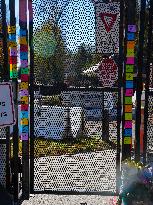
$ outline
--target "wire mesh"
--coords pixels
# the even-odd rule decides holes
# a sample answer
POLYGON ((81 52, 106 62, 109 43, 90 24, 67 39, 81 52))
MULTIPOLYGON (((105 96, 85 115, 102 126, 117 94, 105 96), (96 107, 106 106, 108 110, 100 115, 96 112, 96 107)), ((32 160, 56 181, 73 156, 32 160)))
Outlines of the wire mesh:
MULTIPOLYGON (((104 74, 99 67, 102 62, 105 52, 98 53, 96 42, 98 25, 96 24, 95 11, 96 13, 95 4, 91 1, 87 0, 75 1, 66 1, 43 0, 39 1, 33 0, 33 22, 34 82, 35 86, 34 91, 34 136, 30 136, 33 141, 33 147, 34 167, 32 172, 34 181, 33 191, 37 192, 54 191, 60 191, 99 192, 116 192, 116 167, 117 145, 117 113, 118 91, 117 87, 118 77, 118 69, 116 65, 118 64, 118 56, 116 55, 106 59, 106 65, 108 73, 104 74), (104 85, 99 78, 99 74, 111 79, 107 83, 108 89, 105 90, 104 85), (115 70, 110 70, 112 62, 115 70), (116 87, 116 91, 112 90, 116 87)), ((114 4, 106 4, 106 12, 110 12, 111 6, 114 22, 112 22, 112 18, 106 18, 108 24, 114 26, 112 31, 109 33, 116 42, 115 46, 118 46, 119 39, 119 12, 116 17, 114 13, 119 11, 119 4, 114 4)), ((114 46, 110 46, 111 53, 112 55, 114 46)), ((114 53, 118 54, 117 49, 114 53)))

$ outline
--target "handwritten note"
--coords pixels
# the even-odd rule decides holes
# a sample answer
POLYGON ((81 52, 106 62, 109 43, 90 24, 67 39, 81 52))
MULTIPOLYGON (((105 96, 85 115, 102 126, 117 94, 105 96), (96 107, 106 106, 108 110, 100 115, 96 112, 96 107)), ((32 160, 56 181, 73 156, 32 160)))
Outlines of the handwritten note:
POLYGON ((137 29, 136 30, 136 25, 128 25, 128 32, 130 32, 135 33, 137 29))
POLYGON ((132 138, 130 137, 124 137, 124 144, 129 144, 130 145, 132 141, 132 138))
POLYGON ((134 64, 135 62, 135 58, 133 57, 127 57, 126 65, 127 64, 134 64))
POLYGON ((132 113, 125 113, 125 120, 132 120, 132 113))
POLYGON ((132 128, 132 121, 125 121, 125 123, 124 127, 127 128, 132 128))

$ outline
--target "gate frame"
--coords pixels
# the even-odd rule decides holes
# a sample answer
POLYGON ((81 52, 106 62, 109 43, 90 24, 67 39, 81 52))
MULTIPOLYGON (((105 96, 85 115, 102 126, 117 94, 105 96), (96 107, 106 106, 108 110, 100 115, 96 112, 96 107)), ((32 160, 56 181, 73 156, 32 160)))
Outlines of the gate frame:
POLYGON ((118 65, 118 74, 119 78, 118 83, 118 87, 116 88, 88 88, 90 89, 82 88, 74 88, 63 90, 66 91, 70 91, 74 90, 81 91, 95 91, 112 92, 114 91, 118 93, 117 114, 117 145, 116 152, 117 150, 116 159, 116 193, 112 192, 103 191, 103 192, 88 192, 66 191, 53 191, 49 190, 41 191, 34 191, 34 139, 34 90, 36 86, 34 84, 34 51, 32 42, 33 32, 33 17, 32 6, 33 5, 29 4, 29 9, 31 12, 31 21, 29 21, 29 36, 30 58, 30 193, 33 194, 57 194, 66 195, 64 194, 71 195, 93 195, 114 196, 118 196, 119 194, 121 174, 121 155, 120 157, 121 151, 120 139, 121 111, 122 106, 121 101, 121 89, 123 84, 122 80, 123 60, 123 30, 124 32, 123 25, 123 19, 124 2, 121 0, 117 0, 120 4, 120 20, 119 29, 120 27, 119 36, 119 55, 116 55, 120 58, 118 65))

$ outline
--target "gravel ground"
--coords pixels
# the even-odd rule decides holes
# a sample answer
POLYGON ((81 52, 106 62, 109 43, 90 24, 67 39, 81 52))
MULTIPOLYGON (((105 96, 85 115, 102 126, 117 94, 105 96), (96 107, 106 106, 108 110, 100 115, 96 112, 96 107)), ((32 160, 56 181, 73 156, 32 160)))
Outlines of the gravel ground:
POLYGON ((111 192, 116 192, 116 150, 104 150, 106 151, 101 151, 86 153, 81 153, 70 156, 63 155, 59 156, 53 156, 37 158, 34 161, 34 190, 37 191, 51 190, 52 191, 66 191, 93 192, 95 191, 100 192, 104 191, 111 192))
MULTIPOLYGON (((35 159, 34 164, 35 175, 34 176, 34 191, 41 191, 48 189, 54 191, 90 191, 110 191, 114 192, 116 187, 116 150, 106 150, 104 151, 94 152, 90 153, 78 154, 71 156, 61 155, 63 156, 56 156, 44 157, 35 159)), ((78 195, 67 195, 39 194, 31 195, 29 201, 25 200, 22 205, 82 205, 116 205, 115 201, 117 200, 117 197, 112 196, 92 195, 79 195, 79 192, 78 195)))
POLYGON ((30 197, 29 201, 27 201, 27 200, 22 203, 22 205, 116 205, 116 203, 117 197, 111 196, 102 196, 96 195, 98 196, 92 195, 72 195, 50 195, 38 194, 30 197))

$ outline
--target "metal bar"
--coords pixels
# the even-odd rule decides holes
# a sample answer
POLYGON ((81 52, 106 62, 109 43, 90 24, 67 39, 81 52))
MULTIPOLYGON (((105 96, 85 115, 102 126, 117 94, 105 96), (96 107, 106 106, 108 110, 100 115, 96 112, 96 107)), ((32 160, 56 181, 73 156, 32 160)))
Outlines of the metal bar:
POLYGON ((96 91, 111 92, 117 92, 118 90, 118 88, 101 88, 103 87, 99 88, 101 87, 94 88, 90 87, 91 88, 83 88, 79 87, 81 88, 78 87, 74 88, 76 87, 72 88, 68 88, 63 91, 96 91))
POLYGON ((10 127, 6 127, 6 188, 9 192, 10 190, 10 172, 11 174, 10 165, 11 152, 10 137, 10 127))
MULTIPOLYGON (((61 91, 65 92, 64 91, 66 92, 71 91, 92 91, 107 92, 117 92, 118 90, 117 86, 116 88, 111 88, 99 87, 95 88, 97 87, 91 87, 87 88, 83 87, 77 87, 65 88, 61 88, 60 86, 60 91, 56 91, 60 93, 61 91)), ((53 91, 56 92, 54 91, 58 88, 57 87, 49 86, 44 86, 40 85, 40 86, 34 84, 34 89, 37 90, 38 90, 39 86, 41 90, 41 92, 43 92, 43 88, 44 88, 46 92, 45 93, 44 95, 52 95, 53 91)))
POLYGON ((19 172, 18 165, 19 167, 18 158, 19 146, 18 139, 19 141, 18 128, 18 111, 17 96, 18 96, 17 93, 18 87, 17 78, 16 80, 12 80, 13 87, 14 101, 15 111, 16 119, 16 123, 13 127, 13 151, 14 167, 14 201, 15 203, 18 202, 19 188, 19 178, 18 174, 19 172))
POLYGON ((153 17, 153 0, 150 0, 149 17, 149 25, 148 36, 147 53, 147 57, 146 72, 146 76, 145 93, 145 99, 144 116, 144 126, 143 147, 144 148, 143 153, 143 162, 145 165, 147 161, 146 157, 147 153, 147 136, 148 128, 147 130, 148 118, 148 104, 149 94, 152 92, 149 92, 150 76, 150 64, 152 48, 153 41, 152 38, 153 37, 152 35, 153 23, 152 25, 153 17))
POLYGON ((0 144, 6 144, 6 139, 0 139, 0 144))
POLYGON ((32 41, 33 39, 33 16, 32 1, 28 1, 29 17, 29 38, 30 56, 30 193, 32 193, 34 189, 34 50, 32 41))
POLYGON ((70 191, 57 191, 45 190, 43 191, 34 191, 30 194, 49 194, 64 195, 79 195, 77 194, 82 195, 93 195, 108 196, 118 196, 118 193, 106 191, 98 192, 99 191, 93 192, 89 192, 91 191, 86 192, 70 191))
MULTIPOLYGON (((106 119, 105 118, 104 108, 105 110, 104 103, 104 92, 102 92, 102 139, 105 140, 106 140, 105 136, 106 138, 105 134, 106 134, 104 129, 106 128, 104 128, 105 122, 106 119)), ((108 124, 108 126, 109 126, 109 125, 108 124)))
MULTIPOLYGON (((18 93, 17 95, 18 84, 17 77, 16 79, 12 79, 13 88, 14 100, 15 109, 16 119, 16 123, 13 127, 13 152, 14 170, 13 176, 14 194, 14 202, 16 203, 18 202, 19 186, 18 169, 18 137, 18 104, 17 100, 18 93)), ((15 0, 9 0, 10 18, 10 26, 15 26, 16 28, 15 8, 15 0)))
POLYGON ((140 161, 140 135, 141 117, 141 97, 143 88, 142 83, 142 76, 143 60, 143 56, 144 40, 144 36, 145 28, 144 30, 145 24, 145 14, 146 4, 146 0, 141 0, 141 4, 140 19, 140 26, 139 39, 138 56, 138 64, 137 68, 138 72, 137 77, 136 94, 136 113, 135 130, 135 159, 137 162, 140 161))
MULTIPOLYGON (((104 107, 103 105, 102 115, 103 113, 102 124, 102 138, 103 140, 108 142, 109 140, 109 114, 108 110, 104 108, 104 107)), ((104 97, 104 93, 103 91, 103 95, 104 97)), ((103 99, 103 103, 104 105, 104 101, 103 99)))

